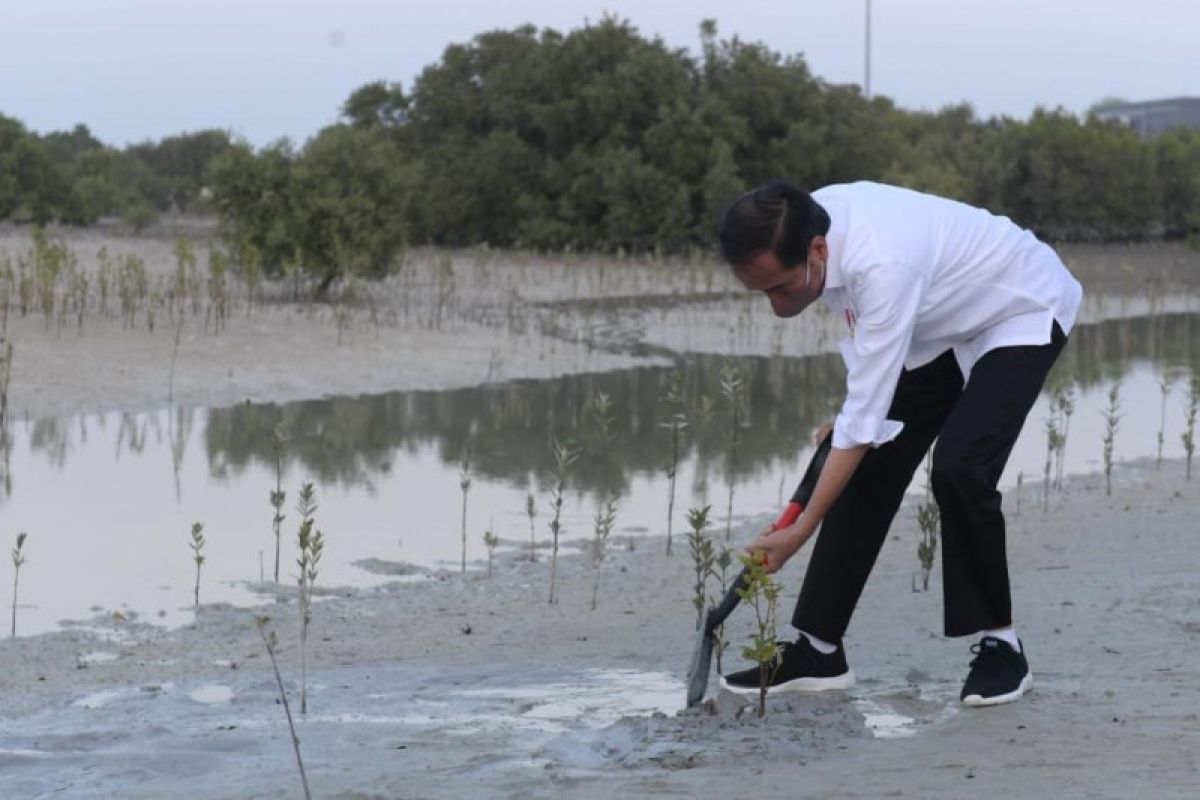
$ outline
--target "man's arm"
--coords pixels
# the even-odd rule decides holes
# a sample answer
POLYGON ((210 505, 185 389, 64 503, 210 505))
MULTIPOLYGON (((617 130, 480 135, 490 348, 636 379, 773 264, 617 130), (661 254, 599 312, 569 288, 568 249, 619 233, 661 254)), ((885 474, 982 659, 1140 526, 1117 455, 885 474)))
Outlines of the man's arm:
POLYGON ((768 572, 775 572, 813 535, 859 465, 869 446, 865 444, 846 449, 831 449, 808 505, 793 524, 776 532, 764 534, 746 547, 748 552, 760 551, 765 554, 768 572))

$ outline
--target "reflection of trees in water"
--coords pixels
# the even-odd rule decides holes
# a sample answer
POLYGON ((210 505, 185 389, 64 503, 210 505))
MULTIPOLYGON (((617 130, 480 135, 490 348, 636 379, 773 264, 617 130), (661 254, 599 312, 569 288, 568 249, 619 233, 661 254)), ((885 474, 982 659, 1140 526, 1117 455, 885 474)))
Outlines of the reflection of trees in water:
MULTIPOLYGON (((256 459, 263 466, 273 465, 269 434, 276 422, 285 424, 290 437, 284 456, 321 481, 361 482, 389 469, 395 449, 412 451, 433 443, 444 462, 456 462, 465 446, 471 448, 473 472, 526 485, 532 475, 546 475, 552 466, 551 437, 569 438, 585 452, 573 471, 575 485, 589 490, 624 489, 634 473, 662 471, 669 445, 669 432, 661 426, 669 414, 658 401, 669 369, 639 368, 620 372, 569 376, 551 381, 523 381, 452 391, 401 392, 362 398, 237 407, 210 411, 206 436, 211 471, 218 475, 234 474, 256 459), (609 444, 602 444, 588 407, 599 391, 613 398, 615 416, 609 444)), ((780 456, 794 454, 814 425, 829 414, 844 377, 839 357, 826 355, 807 359, 763 358, 738 359, 747 385, 747 427, 743 430, 739 473, 746 474, 780 456)), ((721 357, 697 356, 683 364, 690 427, 685 438, 686 454, 695 454, 718 470, 725 451, 725 436, 718 413, 707 425, 696 418, 702 396, 718 401, 721 357)))
MULTIPOLYGON (((611 373, 568 376, 550 381, 519 381, 461 390, 402 392, 376 396, 268 405, 248 405, 210 411, 206 436, 211 471, 217 475, 236 474, 253 460, 273 469, 270 431, 282 422, 291 436, 284 457, 321 482, 367 483, 390 470, 395 451, 434 445, 443 462, 456 463, 465 446, 471 449, 473 472, 527 486, 532 475, 546 475, 552 467, 551 437, 571 438, 585 453, 572 473, 575 486, 591 492, 625 488, 636 473, 661 473, 669 450, 668 411, 660 401, 669 369, 639 368, 611 373), (609 444, 602 444, 588 406, 600 391, 612 397, 615 415, 609 444)), ((790 459, 806 446, 813 427, 832 416, 843 394, 844 372, 839 356, 828 354, 803 358, 736 358, 746 384, 746 426, 742 433, 737 474, 753 475, 781 459, 790 459)), ((1053 385, 1072 378, 1086 388, 1121 376, 1138 359, 1149 359, 1166 368, 1200 364, 1200 314, 1175 314, 1105 322, 1077 327, 1050 380, 1053 385)), ((724 358, 692 355, 682 362, 689 422, 683 457, 696 457, 697 481, 722 475, 727 439, 719 409, 706 424, 698 412, 705 396, 719 408, 719 374, 724 358)))
POLYGON ((1077 326, 1072 332, 1068 344, 1051 374, 1049 381, 1053 387, 1073 379, 1085 388, 1121 378, 1137 360, 1148 360, 1161 370, 1200 368, 1200 313, 1174 313, 1155 316, 1106 321, 1098 324, 1077 326))

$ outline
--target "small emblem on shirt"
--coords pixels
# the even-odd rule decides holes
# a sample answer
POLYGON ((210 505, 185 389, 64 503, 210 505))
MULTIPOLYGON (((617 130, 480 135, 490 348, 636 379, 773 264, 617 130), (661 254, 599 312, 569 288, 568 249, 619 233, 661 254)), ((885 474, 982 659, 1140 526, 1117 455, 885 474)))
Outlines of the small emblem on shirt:
POLYGON ((856 316, 852 308, 846 307, 844 310, 844 315, 849 331, 850 338, 853 338, 855 334, 856 316))

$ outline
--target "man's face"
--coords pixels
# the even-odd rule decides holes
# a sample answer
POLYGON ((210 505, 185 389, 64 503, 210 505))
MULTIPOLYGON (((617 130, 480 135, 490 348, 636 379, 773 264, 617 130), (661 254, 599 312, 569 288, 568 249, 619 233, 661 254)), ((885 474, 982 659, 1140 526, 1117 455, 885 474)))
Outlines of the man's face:
POLYGON ((785 269, 774 254, 768 251, 761 252, 747 262, 733 267, 734 276, 749 290, 763 292, 767 297, 776 316, 783 318, 795 317, 820 296, 824 282, 825 243, 822 237, 817 237, 810 248, 806 264, 801 264, 792 269, 785 269))

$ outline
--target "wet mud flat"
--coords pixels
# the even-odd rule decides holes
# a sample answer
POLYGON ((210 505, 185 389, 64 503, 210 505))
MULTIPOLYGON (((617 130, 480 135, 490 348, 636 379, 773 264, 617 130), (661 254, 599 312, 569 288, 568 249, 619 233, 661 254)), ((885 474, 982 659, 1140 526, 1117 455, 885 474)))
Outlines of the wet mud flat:
MULTIPOLYGON (((310 641, 309 710, 297 729, 315 795, 327 797, 460 797, 735 796, 748 792, 797 797, 960 797, 997 790, 1023 795, 1195 797, 1200 788, 1194 757, 1200 736, 1200 552, 1193 546, 1200 482, 1183 480, 1181 462, 1123 464, 1107 498, 1102 476, 1071 477, 1045 513, 1028 502, 1010 522, 1009 545, 1017 622, 1035 674, 1034 691, 1018 704, 992 709, 959 709, 956 696, 970 657, 966 641, 940 637, 941 600, 936 570, 929 592, 912 592, 912 554, 918 534, 908 506, 902 509, 846 639, 859 684, 843 694, 773 696, 766 721, 712 683, 707 708, 683 711, 683 684, 696 619, 686 591, 691 565, 678 554, 668 560, 655 538, 613 548, 602 568, 599 610, 589 611, 593 574, 586 559, 568 551, 560 561, 561 603, 547 605, 548 564, 515 550, 500 559, 493 576, 441 572, 368 590, 331 590, 316 604, 310 641)), ((7 797, 295 797, 300 786, 272 675, 249 609, 203 607, 194 625, 172 630, 102 618, 66 631, 6 641, 0 646, 0 795, 7 797)), ((259 585, 280 639, 280 663, 290 690, 298 689, 298 614, 291 589, 259 585)), ((803 553, 782 572, 785 621, 807 558, 803 553)), ((748 613, 735 613, 729 635, 735 647, 750 635, 748 613)), ((735 529, 734 541, 746 541, 766 518, 735 529)), ((740 660, 731 647, 725 667, 740 660)))

